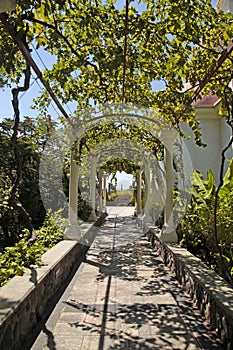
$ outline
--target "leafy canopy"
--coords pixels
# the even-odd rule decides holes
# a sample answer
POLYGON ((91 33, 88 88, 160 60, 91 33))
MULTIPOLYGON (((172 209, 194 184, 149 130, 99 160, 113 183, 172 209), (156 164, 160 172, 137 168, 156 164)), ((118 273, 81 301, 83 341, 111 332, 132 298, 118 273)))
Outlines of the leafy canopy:
MULTIPOLYGON (((125 101, 154 108, 172 121, 193 91, 181 93, 185 82, 190 82, 192 86, 197 85, 204 77, 208 70, 219 57, 221 52, 231 42, 232 26, 232 18, 231 14, 218 13, 212 8, 210 0, 180 1, 163 0, 141 1, 146 4, 146 9, 139 12, 136 2, 130 2, 128 17, 127 33, 125 23, 125 8, 120 8, 115 1, 72 0, 54 1, 49 0, 31 1, 17 1, 17 10, 9 16, 22 37, 26 32, 26 41, 35 44, 37 48, 42 48, 54 56, 55 62, 52 69, 43 71, 44 77, 49 81, 58 97, 65 103, 73 100, 77 102, 78 108, 106 102, 121 102, 122 96, 124 49, 125 34, 127 34, 127 49, 126 82, 125 101), (155 91, 157 82, 163 80, 167 88, 163 91, 155 91)), ((3 86, 7 82, 19 80, 24 68, 23 60, 15 45, 0 25, 0 42, 2 55, 0 59, 1 73, 0 81, 3 86)), ((211 90, 222 98, 224 81, 231 76, 231 60, 227 60, 216 76, 207 86, 204 92, 211 90)), ((37 105, 42 108, 47 105, 49 98, 45 92, 37 101, 37 105)), ((184 119, 193 119, 193 115, 188 111, 184 119)), ((190 122, 194 130, 198 126, 190 122)))

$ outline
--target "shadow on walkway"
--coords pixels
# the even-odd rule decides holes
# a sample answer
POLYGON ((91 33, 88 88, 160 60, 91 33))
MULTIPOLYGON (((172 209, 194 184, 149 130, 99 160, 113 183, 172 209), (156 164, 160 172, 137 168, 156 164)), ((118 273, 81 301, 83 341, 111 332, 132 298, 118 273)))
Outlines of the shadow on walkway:
POLYGON ((108 221, 98 234, 79 273, 73 283, 72 289, 62 303, 56 323, 51 326, 45 326, 44 331, 46 345, 39 341, 33 350, 45 349, 56 350, 80 350, 152 349, 169 350, 222 349, 214 335, 210 333, 199 313, 193 306, 189 298, 185 294, 157 254, 151 248, 145 237, 142 237, 136 224, 131 218, 128 217, 118 222, 108 221))

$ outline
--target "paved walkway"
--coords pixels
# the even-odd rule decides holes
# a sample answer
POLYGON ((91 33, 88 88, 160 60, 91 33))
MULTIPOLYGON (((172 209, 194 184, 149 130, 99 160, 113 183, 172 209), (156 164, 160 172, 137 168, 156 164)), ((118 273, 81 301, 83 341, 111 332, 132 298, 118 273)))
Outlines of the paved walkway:
POLYGON ((100 230, 89 252, 86 260, 81 266, 69 287, 63 296, 31 349, 36 350, 48 349, 59 350, 84 350, 147 349, 172 350, 221 349, 213 335, 205 328, 204 323, 197 310, 194 309, 190 301, 163 263, 157 253, 152 250, 149 244, 140 231, 133 217, 133 208, 110 208, 111 212, 105 224, 100 230))

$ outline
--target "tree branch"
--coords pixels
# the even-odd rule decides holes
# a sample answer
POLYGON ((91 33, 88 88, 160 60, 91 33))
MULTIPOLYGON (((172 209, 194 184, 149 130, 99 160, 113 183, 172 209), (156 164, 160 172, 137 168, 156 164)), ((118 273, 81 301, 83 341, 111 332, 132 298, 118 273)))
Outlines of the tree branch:
MULTIPOLYGON (((22 18, 23 18, 34 23, 36 23, 48 28, 53 29, 64 41, 71 51, 71 53, 78 57, 79 57, 77 50, 76 50, 70 42, 65 35, 63 35, 61 31, 59 30, 56 19, 55 21, 54 24, 48 23, 44 21, 37 19, 30 14, 29 16, 27 15, 22 16, 22 18)), ((100 81, 100 86, 103 86, 103 79, 101 74, 97 66, 92 62, 86 59, 85 62, 85 64, 90 66, 94 68, 99 77, 100 81)))
POLYGON ((32 239, 35 235, 32 224, 32 220, 29 214, 23 206, 22 204, 17 201, 17 193, 18 189, 22 176, 22 162, 18 140, 18 132, 20 121, 20 116, 18 96, 20 92, 24 92, 28 90, 30 85, 30 80, 31 72, 28 64, 24 72, 25 75, 24 84, 23 86, 12 89, 12 93, 13 97, 12 103, 15 115, 15 117, 13 129, 13 133, 11 139, 13 146, 16 166, 15 173, 15 177, 10 196, 9 202, 13 207, 23 218, 30 229, 32 233, 32 239))
POLYGON ((224 170, 225 158, 225 154, 230 147, 232 146, 233 142, 233 97, 232 95, 231 102, 231 108, 227 95, 227 91, 226 91, 231 80, 232 80, 232 75, 231 78, 228 82, 224 89, 224 92, 227 110, 228 116, 227 123, 231 128, 231 136, 230 140, 225 148, 222 150, 221 155, 221 164, 220 169, 219 184, 215 193, 214 206, 214 233, 217 249, 218 252, 220 257, 223 270, 230 280, 231 280, 231 276, 229 272, 225 263, 225 261, 222 254, 222 251, 219 246, 218 230, 217 225, 217 219, 218 199, 218 195, 220 190, 224 183, 224 170))

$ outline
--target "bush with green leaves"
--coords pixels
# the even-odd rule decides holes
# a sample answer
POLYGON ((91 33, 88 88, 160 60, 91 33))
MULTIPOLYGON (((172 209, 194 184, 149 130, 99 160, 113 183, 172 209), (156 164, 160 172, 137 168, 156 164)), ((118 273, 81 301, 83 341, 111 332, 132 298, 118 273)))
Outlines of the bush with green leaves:
MULTIPOLYGON (((20 163, 22 164, 22 171, 16 191, 15 198, 18 204, 23 207, 30 217, 32 222, 32 225, 36 230, 42 226, 46 214, 40 194, 39 181, 39 170, 40 160, 42 156, 46 141, 48 139, 57 123, 50 120, 49 116, 44 117, 39 117, 35 119, 27 117, 19 124, 18 133, 18 142, 20 163)), ((12 140, 14 120, 6 118, 0 121, 0 156, 1 160, 0 167, 0 249, 9 246, 14 246, 19 240, 23 229, 31 226, 12 204, 12 190, 16 180, 17 170, 17 163, 14 152, 15 147, 12 140)))
POLYGON ((192 199, 185 216, 177 230, 180 244, 206 263, 229 282, 233 284, 233 219, 232 215, 233 209, 233 159, 229 165, 223 180, 223 184, 218 192, 213 173, 208 171, 206 180, 198 171, 194 171, 192 175, 192 199), (217 195, 217 207, 215 212, 216 197, 217 195))
POLYGON ((16 275, 22 275, 25 269, 39 263, 42 255, 44 253, 55 245, 63 239, 63 233, 67 223, 67 220, 62 218, 61 217, 59 212, 53 214, 49 213, 47 215, 43 225, 40 229, 36 231, 36 239, 34 243, 29 243, 30 234, 29 230, 25 230, 20 240, 12 247, 6 247, 0 255, 0 287, 4 284, 10 279, 16 275))
POLYGON ((85 222, 88 221, 89 218, 91 214, 92 210, 91 204, 89 202, 88 195, 84 193, 83 192, 81 196, 79 193, 78 198, 78 216, 80 220, 85 222))

